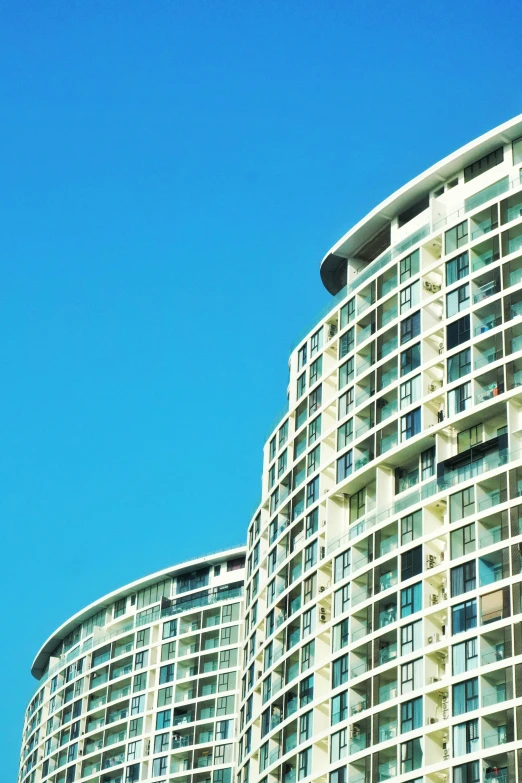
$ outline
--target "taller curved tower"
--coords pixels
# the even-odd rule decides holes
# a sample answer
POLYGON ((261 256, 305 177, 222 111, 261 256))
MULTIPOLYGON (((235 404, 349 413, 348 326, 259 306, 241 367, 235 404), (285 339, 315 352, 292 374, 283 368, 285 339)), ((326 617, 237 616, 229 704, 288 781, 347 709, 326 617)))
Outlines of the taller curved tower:
POLYGON ((249 528, 238 783, 291 783, 308 780, 324 783, 381 783, 390 779, 414 783, 495 783, 522 778, 522 678, 521 572, 522 466, 522 119, 521 115, 449 156, 391 196, 338 241, 321 263, 321 278, 334 297, 328 310, 290 356, 289 409, 265 446, 262 502, 249 528))

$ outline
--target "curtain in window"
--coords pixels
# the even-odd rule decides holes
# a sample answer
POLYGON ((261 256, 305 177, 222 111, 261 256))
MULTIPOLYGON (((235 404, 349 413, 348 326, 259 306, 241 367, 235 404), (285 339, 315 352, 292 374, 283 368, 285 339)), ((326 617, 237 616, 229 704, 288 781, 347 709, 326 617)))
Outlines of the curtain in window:
POLYGON ((466 712, 466 683, 460 683, 453 686, 453 715, 455 716, 460 715, 466 712))
POLYGON ((464 591, 464 570, 463 566, 459 566, 451 569, 451 593, 452 597, 462 594, 464 591))
POLYGON ((461 756, 466 754, 466 738, 467 734, 466 730, 467 724, 463 723, 457 725, 453 727, 453 757, 461 756))

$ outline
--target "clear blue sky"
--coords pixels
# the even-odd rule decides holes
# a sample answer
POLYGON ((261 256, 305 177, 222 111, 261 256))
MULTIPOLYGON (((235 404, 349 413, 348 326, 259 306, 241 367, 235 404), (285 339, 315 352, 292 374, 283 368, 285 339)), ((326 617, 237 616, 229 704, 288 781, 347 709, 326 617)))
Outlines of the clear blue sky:
POLYGON ((319 260, 344 231, 392 191, 454 149, 522 111, 519 2, 384 0, 310 2, 164 0, 104 2, 20 0, 0 3, 1 364, 0 494, 2 606, 1 783, 15 781, 23 711, 35 686, 28 669, 38 647, 58 624, 89 602, 124 583, 188 557, 242 542, 249 519, 259 500, 262 445, 285 402, 288 354, 329 299, 319 280, 319 260))

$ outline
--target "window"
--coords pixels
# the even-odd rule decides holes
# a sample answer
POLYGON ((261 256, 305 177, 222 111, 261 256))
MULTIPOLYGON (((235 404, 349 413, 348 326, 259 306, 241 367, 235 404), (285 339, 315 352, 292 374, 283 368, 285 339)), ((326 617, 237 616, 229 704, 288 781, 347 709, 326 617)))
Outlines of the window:
POLYGON ((337 617, 347 611, 348 611, 350 604, 350 585, 346 584, 340 589, 335 592, 334 597, 334 616, 337 617))
MULTIPOLYGON (((155 736, 154 745, 154 753, 164 752, 168 752, 169 748, 169 739, 170 737, 168 732, 163 734, 159 734, 155 736)), ((136 743, 129 743, 133 745, 136 743)))
POLYGON ((435 445, 426 450, 421 453, 421 479, 424 480, 435 475, 436 457, 435 445))
POLYGON ((348 630, 349 626, 348 619, 346 619, 337 624, 333 629, 332 644, 332 648, 333 652, 337 652, 347 646, 349 642, 349 635, 348 630))
POLYGON ((297 382, 297 399, 298 399, 305 393, 306 389, 306 373, 302 373, 302 375, 298 377, 297 382))
POLYGON ((333 661, 332 670, 332 688, 335 688, 348 681, 348 653, 333 661))
POLYGON ((422 635, 422 621, 419 621, 402 626, 400 630, 401 636, 401 655, 407 655, 421 648, 423 644, 422 635))
POLYGON ((313 391, 312 391, 308 398, 309 402, 308 409, 309 407, 309 415, 317 411, 320 407, 322 403, 322 386, 320 385, 313 391))
POLYGON ((482 424, 478 424, 458 433, 457 438, 458 452, 460 453, 466 451, 475 445, 483 442, 483 429, 482 424))
POLYGON ((478 667, 478 650, 477 639, 474 638, 452 646, 452 667, 453 675, 458 675, 478 667))
POLYGON ((153 764, 153 777, 157 776, 166 775, 168 767, 168 756, 158 758, 154 759, 153 764))
POLYGON ((447 359, 447 368, 448 382, 450 383, 459 379, 471 372, 471 348, 466 348, 466 349, 447 359))
MULTIPOLYGON (((453 768, 453 783, 480 783, 480 761, 474 761, 466 764, 458 765, 453 768)), ((485 780, 488 780, 487 775, 485 780)))
POLYGON ((419 261, 420 251, 416 250, 414 253, 400 260, 400 282, 401 284, 419 272, 419 261))
POLYGON ((416 584, 401 590, 401 618, 407 617, 421 610, 422 608, 422 585, 420 582, 416 584))
POLYGON ((350 419, 338 428, 337 433, 337 449, 341 450, 351 443, 353 436, 353 419, 350 419))
POLYGON ((347 756, 348 749, 347 744, 347 733, 346 729, 343 729, 336 733, 332 734, 330 746, 330 762, 333 763, 339 761, 347 756))
POLYGON ((421 376, 420 374, 400 385, 400 405, 401 409, 407 407, 420 399, 421 393, 421 376))
POLYGON ((350 450, 337 460, 337 482, 339 482, 351 475, 353 466, 352 463, 352 450, 350 450))
POLYGON ((170 638, 176 635, 177 631, 177 620, 172 620, 164 623, 163 626, 163 634, 162 638, 165 640, 170 638))
POLYGON ((401 337, 400 341, 401 345, 406 343, 418 336, 419 336, 421 329, 421 324, 420 311, 417 312, 401 321, 400 325, 401 337))
POLYGON ((334 581, 336 582, 340 581, 348 576, 350 571, 350 563, 351 555, 350 550, 346 550, 345 552, 335 558, 334 573, 334 581))
POLYGON ((401 519, 401 544, 403 545, 412 541, 422 535, 422 511, 419 510, 401 519))
POLYGON ((420 433, 421 429, 421 410, 420 407, 401 417, 401 440, 404 441, 420 433))
POLYGON ((422 727, 422 697, 401 703, 401 733, 405 733, 422 727))
POLYGON ((403 694, 419 688, 423 683, 423 659, 419 658, 412 662, 401 665, 401 693, 403 694))
POLYGON ((280 448, 286 443, 288 436, 288 420, 280 427, 278 434, 278 443, 280 448))
POLYGON ((305 706, 313 701, 314 685, 314 675, 312 674, 303 679, 300 683, 299 688, 299 692, 300 708, 305 706))
POLYGON ((346 765, 340 768, 331 772, 329 778, 329 783, 347 783, 347 770, 346 765))
POLYGON ((299 742, 301 743, 310 739, 312 735, 312 724, 313 714, 311 709, 310 711, 302 715, 299 720, 299 742))
POLYGON ((306 539, 313 535, 317 531, 318 527, 318 510, 316 507, 311 513, 307 515, 305 525, 305 533, 306 539))
POLYGON ((451 569, 451 596, 454 597, 475 589, 476 587, 476 562, 474 560, 468 562, 451 569))
POLYGON ((331 725, 334 725, 346 719, 348 715, 348 692, 345 691, 333 697, 331 701, 331 725))
POLYGON ((174 664, 167 664, 167 665, 160 667, 160 674, 159 683, 164 684, 170 682, 174 680, 174 664))
POLYGON ((354 376, 354 365, 353 358, 351 358, 339 368, 339 390, 345 387, 349 382, 353 380, 354 376))
POLYGON ((274 436, 271 440, 269 446, 269 459, 270 461, 275 457, 276 453, 276 437, 274 436))
POLYGON ((479 159, 470 165, 464 168, 464 182, 466 183, 499 164, 503 162, 504 157, 503 152, 504 152, 503 147, 500 147, 479 159))
POLYGON ((470 306, 470 284, 466 282, 466 284, 458 288, 446 295, 446 317, 449 318, 466 309, 470 306))
POLYGON ((353 388, 349 389, 349 390, 339 397, 338 411, 338 415, 339 419, 344 418, 347 414, 351 412, 353 408, 353 388))
POLYGON ((318 545, 316 540, 305 548, 305 570, 309 569, 315 565, 317 561, 317 551, 318 545))
POLYGON ((310 356, 312 357, 316 355, 321 349, 323 344, 323 329, 322 327, 310 338, 310 356))
POLYGON ((467 220, 466 220, 449 230, 445 232, 445 250, 446 254, 452 253, 468 242, 468 231, 467 220))
POLYGON ((307 347, 306 343, 299 349, 298 354, 298 370, 302 369, 307 362, 307 347))
POLYGON ((401 579, 411 579, 412 576, 416 576, 422 572, 422 546, 417 546, 401 554, 401 579))
POLYGON ((339 344, 339 359, 341 359, 349 353, 354 349, 354 331, 353 327, 352 327, 340 337, 339 344))
POLYGON ((318 499, 319 495, 319 477, 317 477, 307 484, 306 491, 306 505, 309 506, 318 499))
POLYGON ((146 689, 147 673, 141 673, 134 676, 133 691, 136 692, 146 689))
POLYGON ((447 343, 447 350, 450 350, 467 341, 470 339, 470 315, 466 315, 446 327, 447 343))
POLYGON ((285 473, 287 466, 287 449, 285 449, 278 458, 277 463, 277 469, 278 477, 281 477, 285 473))
POLYGON ((400 313, 403 313, 419 304, 420 298, 419 294, 420 290, 420 284, 418 280, 417 282, 401 290, 399 295, 400 307, 400 313))
POLYGON ((320 357, 314 361, 310 367, 309 376, 309 382, 311 386, 318 381, 321 376, 322 372, 322 357, 320 357))
POLYGON ((301 652, 301 671, 303 672, 313 666, 315 661, 315 641, 312 641, 303 646, 301 652))
POLYGON ((475 551, 476 546, 475 533, 475 524, 472 523, 451 532, 451 558, 454 559, 475 551))
POLYGON ((446 263, 446 283, 448 286, 456 282, 469 274, 469 261, 468 252, 466 251, 446 263))
POLYGON ((358 519, 365 514, 366 506, 366 492, 365 487, 350 497, 350 521, 354 521, 358 519))
POLYGON ((308 429, 308 444, 310 445, 314 443, 321 434, 321 417, 320 415, 310 422, 308 429))
POLYGON ((310 747, 305 750, 299 753, 299 757, 298 778, 300 780, 306 777, 311 774, 312 768, 312 747, 310 747))
POLYGON ((126 605, 126 598, 123 598, 115 602, 114 609, 114 619, 115 619, 121 616, 125 613, 126 605))
POLYGON ((458 521, 470 515, 474 514, 475 509, 474 486, 471 486, 450 496, 450 523, 458 521))
POLYGON ((421 739, 417 738, 418 739, 413 739, 401 744, 401 774, 407 773, 419 768, 422 766, 422 757, 423 759, 421 739))
POLYGON ((354 319, 355 315, 355 298, 352 298, 349 302, 342 307, 340 311, 340 329, 344 328, 348 323, 354 319))
POLYGON ((402 352, 400 355, 400 374, 403 376, 416 369, 421 365, 421 347, 419 343, 402 352))
POLYGON ((473 599, 452 607, 452 633, 455 634, 470 630, 477 627, 477 609, 476 600, 473 599))
POLYGON ((172 702, 173 690, 172 686, 158 690, 158 702, 157 707, 164 707, 170 705, 172 702))
POLYGON ((273 487, 275 483, 275 464, 270 467, 270 468, 268 472, 268 487, 270 491, 273 487))
POLYGON ((467 410, 472 407, 471 386, 471 382, 467 382, 448 392, 448 407, 449 415, 453 416, 467 410))
POLYGON ((457 716, 473 710, 477 709, 479 705, 478 698, 478 678, 476 677, 469 680, 457 684, 453 686, 453 716, 457 716))
POLYGON ((521 137, 513 141, 512 145, 513 159, 513 165, 515 165, 522 162, 522 137, 521 137))
POLYGON ((479 750, 478 719, 474 719, 461 724, 458 724, 453 727, 453 756, 455 757, 474 752, 479 750))
POLYGON ((157 713, 156 718, 156 730, 161 730, 170 727, 171 723, 171 710, 166 710, 157 713))

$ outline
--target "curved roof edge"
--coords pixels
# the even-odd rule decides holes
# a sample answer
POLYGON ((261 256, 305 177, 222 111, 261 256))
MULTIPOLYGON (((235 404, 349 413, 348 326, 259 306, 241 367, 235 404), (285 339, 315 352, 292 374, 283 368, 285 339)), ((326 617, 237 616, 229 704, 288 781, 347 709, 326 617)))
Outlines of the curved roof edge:
POLYGON ((240 546, 205 555, 195 559, 171 566, 127 584, 103 596, 87 606, 68 619, 51 634, 38 651, 31 667, 31 673, 38 680, 42 677, 50 655, 61 641, 75 628, 94 613, 96 609, 101 609, 107 605, 113 603, 117 600, 146 587, 154 583, 163 577, 174 576, 193 569, 199 565, 216 563, 228 557, 236 557, 246 554, 246 546, 240 546))
POLYGON ((352 255, 367 242, 378 234, 392 218, 410 206, 412 201, 423 196, 426 192, 432 190, 483 155, 488 153, 496 142, 506 144, 522 135, 522 113, 473 140, 426 170, 383 201, 362 219, 339 240, 324 257, 320 266, 321 279, 329 293, 336 294, 341 289, 342 265, 346 258, 352 255))

